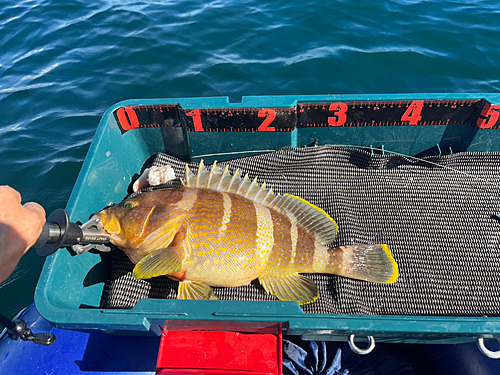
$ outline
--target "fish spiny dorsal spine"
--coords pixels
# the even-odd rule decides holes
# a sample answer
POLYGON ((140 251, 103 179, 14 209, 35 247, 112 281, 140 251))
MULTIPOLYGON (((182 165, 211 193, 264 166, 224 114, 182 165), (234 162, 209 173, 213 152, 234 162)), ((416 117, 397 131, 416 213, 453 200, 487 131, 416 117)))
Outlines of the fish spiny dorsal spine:
POLYGON ((319 242, 323 244, 331 243, 335 238, 338 232, 338 227, 331 217, 324 211, 318 207, 296 196, 285 194, 286 195, 275 194, 272 189, 268 189, 265 183, 259 185, 256 177, 251 181, 247 173, 242 179, 240 170, 238 168, 232 176, 227 165, 223 171, 215 161, 210 169, 205 168, 203 160, 201 160, 196 174, 192 173, 186 164, 186 179, 182 184, 187 187, 202 188, 213 189, 222 192, 232 193, 243 197, 281 213, 288 217, 293 223, 301 227, 314 237, 319 242))

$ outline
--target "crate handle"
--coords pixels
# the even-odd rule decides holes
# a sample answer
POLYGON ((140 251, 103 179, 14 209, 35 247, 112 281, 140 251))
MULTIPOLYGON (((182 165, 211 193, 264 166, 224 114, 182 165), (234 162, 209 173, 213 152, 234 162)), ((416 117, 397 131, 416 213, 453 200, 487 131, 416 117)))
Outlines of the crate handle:
MULTIPOLYGON (((496 359, 500 359, 500 351, 496 351, 496 352, 490 350, 486 348, 484 341, 484 338, 480 337, 482 338, 478 338, 477 343, 479 349, 483 354, 489 358, 496 359)), ((500 345, 500 338, 496 338, 496 339, 499 343, 500 345)))
POLYGON ((348 341, 348 344, 351 350, 355 353, 361 355, 366 355, 372 352, 375 347, 375 341, 373 337, 374 336, 367 336, 368 340, 368 347, 364 349, 358 348, 354 342, 355 335, 351 334, 348 341))

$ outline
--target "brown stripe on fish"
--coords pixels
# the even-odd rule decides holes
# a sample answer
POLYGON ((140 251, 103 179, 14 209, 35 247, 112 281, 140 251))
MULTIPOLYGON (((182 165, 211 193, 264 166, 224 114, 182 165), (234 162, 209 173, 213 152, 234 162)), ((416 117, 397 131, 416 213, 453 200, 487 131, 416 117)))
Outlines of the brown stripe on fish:
POLYGON ((293 242, 291 237, 292 225, 289 218, 273 210, 268 210, 270 213, 272 224, 273 244, 271 253, 267 262, 267 269, 280 270, 278 271, 288 269, 293 266, 294 256, 292 249, 293 245, 293 242))
POLYGON ((297 234, 297 243, 295 260, 295 264, 296 272, 310 272, 313 267, 313 263, 316 245, 316 242, 312 236, 308 234, 305 230, 298 226, 297 234))
POLYGON ((344 250, 345 246, 334 248, 328 248, 328 263, 324 271, 330 273, 334 274, 338 274, 340 270, 345 267, 344 262, 345 264, 344 255, 344 250))
POLYGON ((291 245, 292 259, 294 259, 295 261, 297 248, 298 234, 298 230, 297 225, 293 222, 291 222, 290 234, 291 236, 291 245))
POLYGON ((167 189, 163 190, 157 190, 155 195, 151 194, 147 194, 143 193, 134 198, 132 198, 123 202, 125 204, 130 201, 138 201, 142 204, 149 205, 156 205, 161 204, 166 206, 182 204, 183 200, 184 189, 167 189))
POLYGON ((226 251, 230 253, 230 261, 242 265, 248 265, 256 261, 255 254, 255 249, 257 245, 257 235, 258 231, 257 218, 257 214, 253 202, 231 193, 228 193, 231 203, 231 214, 226 226, 225 235, 220 237, 220 245, 221 251, 226 251))
POLYGON ((193 251, 202 250, 207 251, 210 256, 214 250, 214 245, 218 245, 219 241, 218 236, 223 217, 224 211, 221 207, 223 207, 223 200, 222 193, 211 190, 205 189, 188 188, 185 190, 192 190, 197 191, 196 200, 189 211, 190 239, 193 251))

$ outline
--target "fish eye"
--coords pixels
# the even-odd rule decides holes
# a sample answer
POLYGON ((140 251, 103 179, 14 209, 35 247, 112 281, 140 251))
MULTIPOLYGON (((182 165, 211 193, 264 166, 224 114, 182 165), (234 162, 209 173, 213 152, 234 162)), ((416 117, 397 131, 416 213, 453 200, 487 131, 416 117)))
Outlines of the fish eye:
POLYGON ((123 207, 127 209, 130 209, 135 207, 139 204, 138 203, 137 201, 128 201, 126 202, 125 202, 123 207))

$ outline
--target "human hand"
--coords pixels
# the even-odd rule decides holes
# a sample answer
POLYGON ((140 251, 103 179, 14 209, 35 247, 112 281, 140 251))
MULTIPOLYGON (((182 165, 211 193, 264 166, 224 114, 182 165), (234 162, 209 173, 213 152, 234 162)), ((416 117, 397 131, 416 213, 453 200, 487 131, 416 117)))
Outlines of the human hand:
POLYGON ((37 203, 31 202, 21 205, 21 194, 9 186, 0 186, 0 283, 7 279, 14 270, 21 258, 30 248, 36 241, 41 233, 45 220, 45 210, 37 203))

